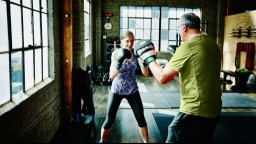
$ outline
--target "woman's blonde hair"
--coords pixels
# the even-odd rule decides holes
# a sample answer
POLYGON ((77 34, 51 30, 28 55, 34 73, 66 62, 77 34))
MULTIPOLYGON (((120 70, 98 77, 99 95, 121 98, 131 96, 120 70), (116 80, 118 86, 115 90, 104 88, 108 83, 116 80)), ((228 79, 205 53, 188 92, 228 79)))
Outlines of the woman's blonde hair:
POLYGON ((134 34, 129 30, 127 30, 122 34, 121 39, 121 40, 126 38, 129 37, 134 37, 134 34))

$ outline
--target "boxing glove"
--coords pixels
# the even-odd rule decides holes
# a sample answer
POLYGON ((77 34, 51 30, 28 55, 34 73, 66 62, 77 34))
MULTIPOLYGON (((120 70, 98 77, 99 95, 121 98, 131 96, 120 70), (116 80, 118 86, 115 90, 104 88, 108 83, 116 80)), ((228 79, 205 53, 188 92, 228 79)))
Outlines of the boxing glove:
POLYGON ((141 40, 135 44, 134 49, 134 53, 136 57, 139 57, 144 60, 147 64, 148 66, 149 64, 149 63, 156 60, 156 53, 154 45, 150 40, 141 40))
POLYGON ((120 50, 119 48, 115 58, 116 62, 115 64, 115 68, 118 70, 120 70, 120 67, 121 69, 123 62, 124 64, 124 61, 131 58, 132 56, 131 52, 127 49, 125 48, 120 48, 120 50))

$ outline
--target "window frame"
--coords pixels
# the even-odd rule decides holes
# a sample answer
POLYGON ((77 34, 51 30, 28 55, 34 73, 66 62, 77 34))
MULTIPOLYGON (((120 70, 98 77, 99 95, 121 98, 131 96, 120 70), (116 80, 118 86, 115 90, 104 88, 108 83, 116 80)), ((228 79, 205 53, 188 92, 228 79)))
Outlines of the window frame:
POLYGON ((84 0, 84 55, 85 57, 89 55, 90 55, 92 50, 91 49, 91 0, 84 0), (88 5, 86 5, 86 2, 88 2, 88 5), (85 20, 89 20, 89 22, 88 22, 85 20))
POLYGON ((42 84, 44 85, 50 82, 47 78, 50 78, 49 57, 48 22, 49 18, 48 11, 48 0, 36 0, 24 1, 29 3, 23 3, 23 0, 1 0, 1 6, 6 5, 6 17, 8 33, 8 49, 2 52, 0 48, 0 55, 8 55, 9 63, 8 67, 9 75, 9 82, 2 81, 3 84, 9 85, 9 94, 7 94, 8 100, 0 100, 0 108, 1 108, 11 102, 16 102, 20 101, 32 93, 28 91, 33 89, 42 84), (22 88, 19 88, 17 93, 14 92, 14 79, 16 75, 14 68, 20 68, 21 70, 20 78, 18 86, 22 85, 22 88), (20 19, 21 29, 20 33, 16 31, 12 33, 13 23, 12 19, 20 19), (21 35, 21 40, 22 44, 18 47, 14 47, 13 42, 14 34, 21 35), (20 18, 13 17, 12 12, 12 7, 17 7, 20 11, 20 18), (32 63, 32 72, 27 75, 29 67, 31 67, 32 63), (15 57, 13 56, 18 53, 20 53, 20 58, 15 57), (25 42, 27 37, 32 39, 27 43, 25 42), (12 58, 19 59, 19 64, 12 58), (33 82, 29 86, 28 87, 29 80, 33 82), (25 14, 30 14, 30 18, 26 17, 29 16, 25 14), (32 37, 27 35, 31 33, 32 37), (31 61, 26 61, 28 57, 29 59, 31 61), (36 14, 39 17, 35 18, 36 14), (32 26, 28 26, 29 23, 32 26), (34 21, 37 20, 37 22, 34 21))
POLYGON ((129 24, 129 19, 141 19, 147 19, 147 18, 151 19, 150 39, 155 45, 156 51, 159 51, 164 52, 168 51, 168 46, 173 45, 179 46, 181 44, 181 40, 179 34, 176 32, 178 31, 177 26, 178 21, 180 16, 185 13, 188 12, 195 12, 201 19, 202 13, 202 12, 201 8, 188 8, 178 7, 156 6, 144 6, 146 7, 138 6, 120 6, 120 34, 121 36, 123 32, 128 29, 135 33, 135 42, 140 39, 141 36, 136 35, 136 28, 131 28, 129 24), (170 27, 170 21, 173 21, 171 20, 176 21, 176 26, 170 27), (157 25, 160 27, 153 29, 152 27, 156 24, 153 20, 158 21, 157 25), (171 13, 174 9, 176 11, 175 12, 172 16, 171 13), (136 13, 139 8, 140 15, 136 13), (162 36, 164 35, 165 39, 164 41, 162 36), (158 39, 153 37, 154 34, 154 37, 158 36, 158 39), (164 23, 163 21, 164 20, 168 23, 164 23), (164 25, 167 28, 163 28, 164 25), (173 32, 173 35, 169 34, 173 32), (149 13, 150 10, 151 14, 146 13, 149 13), (146 15, 148 15, 144 17, 145 14, 146 15), (159 17, 159 21, 157 20, 159 17), (158 33, 156 33, 157 31, 158 29, 158 33), (167 34, 162 34, 165 33, 167 34))

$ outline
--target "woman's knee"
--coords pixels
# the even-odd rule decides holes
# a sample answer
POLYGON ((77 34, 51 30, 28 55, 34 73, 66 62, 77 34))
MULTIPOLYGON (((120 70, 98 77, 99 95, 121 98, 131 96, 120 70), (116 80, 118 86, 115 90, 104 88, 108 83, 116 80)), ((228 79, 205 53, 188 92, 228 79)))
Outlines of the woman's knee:
POLYGON ((143 121, 138 123, 139 127, 143 127, 147 126, 147 125, 146 121, 143 121))

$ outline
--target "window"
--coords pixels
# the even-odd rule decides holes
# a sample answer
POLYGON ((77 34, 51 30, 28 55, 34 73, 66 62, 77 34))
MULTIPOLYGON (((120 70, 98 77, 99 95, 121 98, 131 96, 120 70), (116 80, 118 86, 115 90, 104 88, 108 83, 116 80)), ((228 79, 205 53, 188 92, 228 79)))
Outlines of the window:
POLYGON ((121 6, 120 9, 120 33, 122 36, 122 33, 128 29, 132 31, 135 35, 135 41, 143 39, 151 39, 151 40, 154 44, 157 52, 158 51, 168 51, 168 49, 167 49, 169 45, 174 45, 179 46, 180 44, 180 40, 179 36, 177 32, 177 23, 181 15, 188 12, 193 12, 199 16, 200 18, 201 16, 201 10, 198 8, 188 8, 154 7, 143 7, 125 6, 121 6))
POLYGON ((84 52, 85 56, 91 53, 90 46, 90 2, 89 0, 85 0, 84 3, 84 42, 85 40, 84 48, 84 52))
POLYGON ((0 32, 0 67, 1 71, 0 80, 1 81, 0 86, 0 105, 11 101, 15 98, 21 94, 25 93, 25 92, 41 82, 49 76, 49 72, 48 67, 49 67, 48 58, 48 23, 47 4, 47 0, 0 0, 0 13, 1 17, 0 26, 1 27, 0 32))

